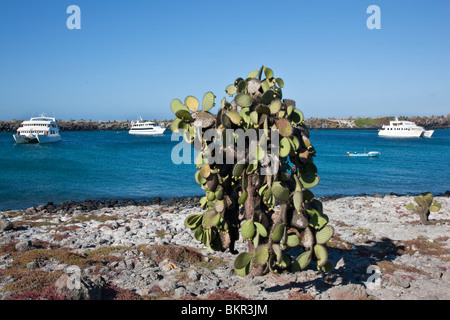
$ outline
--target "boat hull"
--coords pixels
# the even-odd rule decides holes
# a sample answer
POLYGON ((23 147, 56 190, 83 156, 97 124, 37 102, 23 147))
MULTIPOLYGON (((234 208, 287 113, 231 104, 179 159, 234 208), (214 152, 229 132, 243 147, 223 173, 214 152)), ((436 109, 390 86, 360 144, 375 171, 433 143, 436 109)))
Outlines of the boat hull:
POLYGON ((378 132, 378 136, 380 137, 395 138, 418 138, 422 136, 423 132, 423 131, 416 130, 412 131, 407 131, 389 132, 381 130, 378 132))
POLYGON ((14 134, 13 137, 16 143, 19 144, 34 144, 41 143, 39 144, 51 143, 61 141, 61 136, 59 135, 52 136, 46 135, 20 135, 14 134))
POLYGON ((162 128, 161 129, 145 130, 131 130, 130 129, 129 134, 138 135, 162 135, 165 131, 167 129, 162 128))

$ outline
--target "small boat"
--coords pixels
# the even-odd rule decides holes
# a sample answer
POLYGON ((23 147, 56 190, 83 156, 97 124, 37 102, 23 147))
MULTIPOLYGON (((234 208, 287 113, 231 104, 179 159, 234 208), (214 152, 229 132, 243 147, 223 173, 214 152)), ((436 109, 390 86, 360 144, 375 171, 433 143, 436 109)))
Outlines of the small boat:
POLYGON ((151 121, 142 120, 142 117, 140 117, 140 120, 135 120, 131 121, 131 129, 129 130, 129 134, 140 135, 159 135, 163 134, 166 129, 156 124, 155 122, 151 121))
POLYGON ((13 137, 17 144, 46 143, 57 142, 61 140, 61 136, 59 132, 59 128, 54 117, 47 117, 43 114, 39 117, 33 117, 29 120, 22 122, 21 126, 17 129, 17 133, 13 135, 13 137))
POLYGON ((435 130, 426 130, 422 127, 417 125, 413 122, 409 121, 399 121, 396 116, 395 121, 390 121, 390 125, 383 125, 381 129, 380 128, 378 132, 378 136, 383 137, 403 137, 407 138, 416 137, 416 138, 421 137, 431 138, 435 130))
POLYGON ((347 152, 347 157, 377 157, 381 155, 381 153, 377 151, 371 151, 369 152, 360 153, 354 152, 347 152))

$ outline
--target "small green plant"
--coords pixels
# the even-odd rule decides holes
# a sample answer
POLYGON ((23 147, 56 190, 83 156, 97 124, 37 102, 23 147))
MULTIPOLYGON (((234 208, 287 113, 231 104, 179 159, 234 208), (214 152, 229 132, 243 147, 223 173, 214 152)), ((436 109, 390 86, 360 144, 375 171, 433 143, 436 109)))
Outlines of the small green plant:
POLYGON ((417 205, 410 203, 404 207, 407 209, 414 212, 419 215, 420 221, 423 225, 429 224, 428 218, 431 212, 436 212, 441 209, 441 205, 435 199, 434 201, 431 193, 424 195, 419 195, 413 198, 417 205))
POLYGON ((181 134, 187 143, 194 143, 194 149, 199 152, 195 162, 198 170, 195 174, 195 179, 206 193, 200 202, 205 213, 188 215, 184 225, 192 230, 196 239, 212 250, 229 250, 237 255, 234 245, 240 234, 248 243, 248 252, 239 253, 234 262, 235 272, 240 276, 265 274, 271 271, 301 271, 314 262, 319 270, 331 271, 334 267, 328 260, 327 244, 335 231, 328 223, 328 218, 323 212, 322 204, 309 189, 319 184, 319 177, 313 159, 316 153, 310 141, 308 128, 304 123, 303 113, 297 109, 295 101, 282 98, 283 79, 275 77, 271 68, 261 67, 259 71, 253 71, 245 78, 238 78, 224 90, 233 99, 230 103, 223 97, 220 109, 215 116, 210 111, 215 104, 215 96, 211 91, 205 94, 201 104, 194 96, 188 96, 183 102, 175 98, 171 103, 171 108, 176 117, 171 126, 172 131, 181 134), (297 257, 291 255, 296 252, 297 257))

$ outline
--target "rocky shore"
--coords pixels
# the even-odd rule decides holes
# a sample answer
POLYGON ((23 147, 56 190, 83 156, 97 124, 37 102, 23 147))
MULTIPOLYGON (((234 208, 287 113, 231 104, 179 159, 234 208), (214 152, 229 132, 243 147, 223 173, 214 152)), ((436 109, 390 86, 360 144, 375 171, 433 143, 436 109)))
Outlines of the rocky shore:
MULTIPOLYGON (((198 198, 143 201, 98 201, 70 202, 56 205, 51 203, 26 209, 0 212, 0 300, 40 299, 167 300, 193 299, 270 300, 333 300, 450 299, 450 198, 445 194, 434 198, 443 205, 439 212, 431 212, 429 225, 420 225, 418 216, 404 208, 412 200, 413 196, 384 195, 331 198, 322 199, 325 211, 336 231, 330 245, 330 259, 336 268, 328 274, 312 269, 296 273, 269 274, 261 277, 239 277, 233 271, 233 255, 228 252, 210 252, 194 239, 192 233, 184 225, 184 220, 189 214, 202 212, 198 205, 198 198)), ((236 244, 239 251, 246 251, 243 239, 236 244)))
MULTIPOLYGON (((387 117, 371 118, 352 117, 346 118, 311 118, 305 119, 305 124, 311 129, 377 129, 381 128, 383 124, 389 124, 389 121, 394 120, 396 117, 387 117)), ((69 121, 57 120, 59 126, 62 131, 123 131, 131 129, 131 124, 130 120, 116 121, 69 120, 69 121)), ((442 116, 421 117, 417 116, 411 117, 399 117, 399 120, 414 121, 417 125, 422 126, 426 129, 446 129, 450 128, 450 115, 442 116)), ((0 121, 0 132, 15 132, 19 127, 23 120, 13 120, 11 121, 0 121)), ((152 120, 157 124, 170 130, 170 125, 173 120, 152 120)))

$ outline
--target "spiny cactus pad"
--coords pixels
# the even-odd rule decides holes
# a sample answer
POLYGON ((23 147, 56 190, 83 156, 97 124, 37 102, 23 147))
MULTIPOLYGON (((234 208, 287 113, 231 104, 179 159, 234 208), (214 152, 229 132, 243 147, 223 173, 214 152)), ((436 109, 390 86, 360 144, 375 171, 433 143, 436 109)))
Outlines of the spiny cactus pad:
MULTIPOLYGON (((328 225, 328 217, 322 213, 322 205, 309 189, 317 185, 320 181, 316 167, 313 162, 316 153, 311 143, 308 129, 304 123, 304 115, 296 106, 295 100, 283 99, 282 89, 286 85, 282 79, 276 77, 272 69, 262 66, 259 70, 251 71, 245 78, 238 77, 224 89, 231 101, 223 98, 216 116, 209 112, 215 105, 215 96, 211 91, 206 92, 201 103, 193 96, 172 100, 170 107, 176 117, 171 126, 172 132, 183 134, 185 142, 194 143, 194 147, 199 153, 194 161, 197 169, 194 179, 206 193, 199 201, 204 213, 189 215, 185 221, 185 226, 193 231, 195 239, 214 251, 229 250, 237 255, 234 244, 241 236, 248 243, 248 252, 239 252, 234 262, 234 271, 240 276, 264 274, 271 271, 302 271, 315 261, 320 270, 329 272, 333 268, 328 259, 327 243, 333 235, 333 228, 328 225), (303 253, 296 258, 284 251, 293 247, 303 249, 303 253), (213 130, 212 138, 202 138, 213 130)), ((417 201, 429 204, 431 210, 438 210, 440 205, 425 197, 417 201)))

